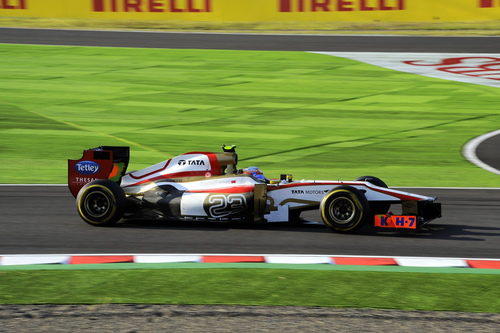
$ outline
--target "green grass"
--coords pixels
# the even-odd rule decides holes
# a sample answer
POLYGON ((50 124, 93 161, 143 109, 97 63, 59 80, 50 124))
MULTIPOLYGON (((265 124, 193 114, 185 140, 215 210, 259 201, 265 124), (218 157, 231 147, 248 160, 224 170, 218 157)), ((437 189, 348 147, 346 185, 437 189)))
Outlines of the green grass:
POLYGON ((445 310, 479 312, 500 312, 499 275, 467 274, 451 274, 384 272, 334 271, 235 268, 230 269, 197 269, 86 270, 60 270, 0 271, 0 304, 87 304, 106 303, 183 304, 295 305, 310 306, 403 309, 408 310, 445 310))
POLYGON ((240 167, 258 164, 270 178, 284 172, 293 173, 297 179, 352 179, 366 174, 378 176, 394 186, 500 186, 499 178, 468 163, 461 155, 462 146, 471 138, 498 128, 500 121, 500 89, 423 77, 385 69, 345 59, 299 52, 219 51, 38 46, 0 44, 0 183, 66 183, 66 158, 79 158, 83 149, 100 145, 130 145, 132 150, 130 170, 142 168, 174 155, 194 150, 218 151, 221 144, 238 144, 240 167))

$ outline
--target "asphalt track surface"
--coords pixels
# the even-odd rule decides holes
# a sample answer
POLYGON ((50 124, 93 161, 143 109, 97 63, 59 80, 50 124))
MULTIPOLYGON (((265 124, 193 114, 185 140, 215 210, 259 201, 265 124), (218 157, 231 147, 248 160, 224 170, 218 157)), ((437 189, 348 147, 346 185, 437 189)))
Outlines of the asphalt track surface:
POLYGON ((476 156, 483 162, 499 171, 500 169, 500 135, 496 135, 484 141, 477 147, 476 152, 476 156))
MULTIPOLYGON (((215 253, 250 254, 327 254, 405 256, 428 256, 474 258, 500 258, 500 189, 478 190, 410 189, 416 193, 438 196, 443 205, 443 218, 433 221, 427 230, 408 234, 396 233, 365 228, 359 234, 340 234, 332 232, 321 224, 309 224, 296 226, 285 223, 279 223, 256 226, 231 223, 176 223, 147 221, 121 224, 113 228, 93 227, 83 222, 77 214, 74 199, 65 186, 1 186, 0 191, 0 210, 2 214, 0 225, 0 254, 22 254, 45 253, 49 254, 96 253, 215 253)), ((305 215, 310 220, 320 221, 319 213, 313 212, 305 215)))
POLYGON ((334 51, 391 52, 427 52, 490 53, 500 52, 500 37, 435 37, 375 36, 343 36, 321 35, 283 35, 184 33, 109 31, 64 30, 0 28, 0 43, 97 46, 161 48, 215 49, 246 50, 303 51, 334 51))
MULTIPOLYGON (((433 221, 426 230, 407 234, 376 231, 367 227, 357 234, 335 234, 319 223, 296 226, 284 223, 255 226, 239 224, 162 223, 149 221, 122 224, 114 228, 98 228, 87 225, 77 215, 73 198, 65 187, 43 186, 1 186, 0 191, 0 254, 19 254, 148 253, 222 253, 245 254, 310 254, 461 257, 466 258, 500 258, 500 189, 411 189, 412 192, 439 197, 443 205, 443 218, 433 221)), ((0 28, 0 43, 172 48, 314 51, 358 51, 500 53, 500 39, 495 37, 414 37, 360 36, 247 35, 127 32, 0 28)), ((500 166, 499 155, 494 153, 500 139, 491 138, 478 148, 477 155, 494 168, 500 166)), ((308 220, 319 221, 318 212, 305 214, 308 220)))

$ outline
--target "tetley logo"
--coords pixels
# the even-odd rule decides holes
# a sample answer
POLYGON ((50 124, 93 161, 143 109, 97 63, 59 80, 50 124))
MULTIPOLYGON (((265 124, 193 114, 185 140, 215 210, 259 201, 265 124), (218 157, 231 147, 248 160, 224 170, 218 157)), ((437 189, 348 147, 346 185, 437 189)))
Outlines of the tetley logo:
POLYGON ((100 167, 98 163, 91 161, 82 161, 75 164, 75 170, 80 173, 85 175, 96 174, 100 169, 100 167))

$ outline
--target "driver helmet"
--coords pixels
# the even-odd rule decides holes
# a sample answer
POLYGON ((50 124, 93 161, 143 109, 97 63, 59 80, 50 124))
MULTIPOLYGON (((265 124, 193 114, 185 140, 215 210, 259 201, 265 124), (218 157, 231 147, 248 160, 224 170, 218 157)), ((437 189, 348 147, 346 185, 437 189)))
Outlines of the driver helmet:
POLYGON ((260 168, 253 166, 243 169, 242 173, 245 174, 250 175, 257 179, 262 180, 266 180, 263 173, 260 168))

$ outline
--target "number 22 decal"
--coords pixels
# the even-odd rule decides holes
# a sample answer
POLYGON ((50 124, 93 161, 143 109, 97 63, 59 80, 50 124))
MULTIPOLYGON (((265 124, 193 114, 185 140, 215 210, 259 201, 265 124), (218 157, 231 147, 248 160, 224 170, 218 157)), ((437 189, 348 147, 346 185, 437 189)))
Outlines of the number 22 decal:
POLYGON ((245 196, 242 194, 214 194, 208 197, 208 215, 212 217, 218 218, 236 214, 242 212, 247 208, 247 204, 245 196))

